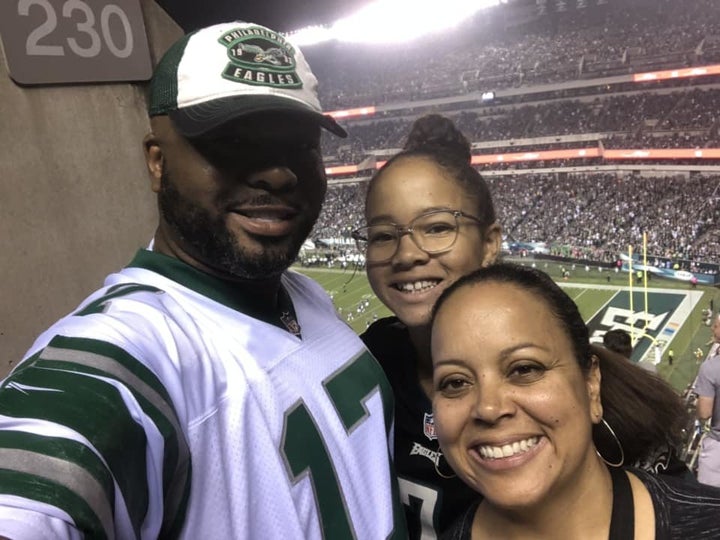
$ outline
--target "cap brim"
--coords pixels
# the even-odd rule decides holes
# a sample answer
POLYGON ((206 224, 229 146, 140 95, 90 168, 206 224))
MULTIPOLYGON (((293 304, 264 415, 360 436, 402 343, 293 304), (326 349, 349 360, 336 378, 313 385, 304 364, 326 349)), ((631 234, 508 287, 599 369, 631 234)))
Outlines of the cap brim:
POLYGON ((168 114, 172 120, 176 129, 184 136, 188 138, 195 138, 203 136, 220 129, 227 124, 236 121, 244 116, 266 112, 286 112, 306 118, 316 123, 321 127, 342 138, 348 137, 346 130, 335 121, 332 117, 310 109, 301 103, 292 100, 268 96, 255 96, 251 98, 244 96, 214 100, 200 104, 171 111, 168 114))

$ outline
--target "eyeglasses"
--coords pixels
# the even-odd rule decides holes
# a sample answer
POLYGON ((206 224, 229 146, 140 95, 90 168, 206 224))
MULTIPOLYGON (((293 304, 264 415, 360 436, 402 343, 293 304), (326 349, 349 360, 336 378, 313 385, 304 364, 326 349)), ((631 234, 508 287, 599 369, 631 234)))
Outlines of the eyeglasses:
POLYGON ((397 251, 401 237, 408 233, 418 248, 429 254, 440 253, 451 249, 456 241, 460 224, 460 218, 467 218, 483 226, 483 221, 476 217, 457 210, 435 210, 420 215, 415 218, 406 226, 390 223, 377 224, 359 228, 350 234, 356 242, 358 249, 365 252, 367 262, 385 262, 391 259, 397 251))

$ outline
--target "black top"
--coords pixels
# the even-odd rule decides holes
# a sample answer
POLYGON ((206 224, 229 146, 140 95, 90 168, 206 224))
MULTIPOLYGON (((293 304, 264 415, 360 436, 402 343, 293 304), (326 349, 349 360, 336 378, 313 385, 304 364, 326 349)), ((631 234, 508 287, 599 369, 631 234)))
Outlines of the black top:
POLYGON ((405 508, 410 539, 429 538, 436 537, 427 529, 432 527, 435 535, 446 529, 469 505, 478 500, 478 494, 456 477, 442 478, 434 468, 437 460, 439 471, 444 475, 454 475, 442 455, 435 435, 431 401, 424 393, 418 381, 416 365, 417 354, 410 340, 407 328, 395 317, 376 320, 361 337, 366 345, 382 366, 393 389, 395 398, 395 420, 394 457, 396 471, 400 480, 400 489, 405 508))
MULTIPOLYGON (((670 476, 650 474, 640 469, 630 468, 629 470, 641 480, 650 493, 655 513, 655 540, 716 540, 720 538, 720 520, 717 515, 720 510, 720 489, 670 476)), ((442 537, 443 540, 471 540, 472 523, 479 501, 478 499, 454 524, 442 537)), ((626 540, 623 532, 613 535, 612 530, 609 540, 626 540)))

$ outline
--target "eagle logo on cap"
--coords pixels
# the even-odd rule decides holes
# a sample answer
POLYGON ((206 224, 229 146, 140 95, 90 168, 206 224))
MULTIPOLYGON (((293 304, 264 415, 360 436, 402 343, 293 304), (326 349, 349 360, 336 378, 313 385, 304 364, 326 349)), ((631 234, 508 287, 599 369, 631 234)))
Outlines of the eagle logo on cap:
POLYGON ((288 55, 284 53, 282 49, 276 47, 266 50, 259 46, 244 43, 240 43, 236 46, 243 54, 248 53, 254 56, 253 61, 256 63, 268 63, 277 66, 287 65, 290 61, 288 55))
POLYGON ((296 70, 295 49, 280 35, 263 27, 246 27, 233 30, 224 33, 219 40, 227 49, 227 54, 230 61, 223 71, 222 76, 226 79, 240 83, 279 88, 302 88, 303 83, 296 70))

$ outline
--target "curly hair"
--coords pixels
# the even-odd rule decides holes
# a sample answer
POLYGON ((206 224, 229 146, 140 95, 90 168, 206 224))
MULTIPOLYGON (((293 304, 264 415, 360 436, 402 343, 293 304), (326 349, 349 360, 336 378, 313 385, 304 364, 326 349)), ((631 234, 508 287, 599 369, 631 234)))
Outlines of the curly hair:
POLYGON ((471 144, 449 118, 436 114, 430 114, 417 119, 413 125, 402 150, 385 163, 376 173, 370 181, 368 189, 368 195, 374 183, 382 177, 384 172, 402 160, 415 157, 425 158, 436 164, 449 178, 454 180, 465 190, 466 194, 477 202, 476 215, 484 226, 488 226, 496 221, 496 214, 490 190, 487 184, 480 174, 471 164, 471 144))

